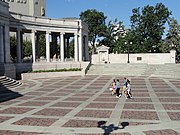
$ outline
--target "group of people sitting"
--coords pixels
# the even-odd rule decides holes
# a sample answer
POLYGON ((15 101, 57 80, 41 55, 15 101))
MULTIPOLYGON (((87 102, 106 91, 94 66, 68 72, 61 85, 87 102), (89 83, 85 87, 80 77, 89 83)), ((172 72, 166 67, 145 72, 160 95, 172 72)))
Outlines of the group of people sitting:
POLYGON ((118 98, 122 96, 122 94, 127 98, 125 99, 132 98, 133 98, 132 95, 131 91, 130 80, 125 77, 124 76, 124 81, 122 89, 120 87, 120 83, 119 79, 113 79, 112 86, 112 88, 110 88, 111 92, 111 95, 115 95, 115 93, 117 98, 118 98))

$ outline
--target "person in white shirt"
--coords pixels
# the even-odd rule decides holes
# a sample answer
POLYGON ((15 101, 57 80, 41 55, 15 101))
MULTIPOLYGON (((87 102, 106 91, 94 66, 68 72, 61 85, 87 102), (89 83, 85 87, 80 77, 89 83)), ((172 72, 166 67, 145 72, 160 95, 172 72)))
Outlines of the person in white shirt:
POLYGON ((126 98, 134 98, 132 96, 131 89, 130 82, 127 78, 127 93, 126 98))

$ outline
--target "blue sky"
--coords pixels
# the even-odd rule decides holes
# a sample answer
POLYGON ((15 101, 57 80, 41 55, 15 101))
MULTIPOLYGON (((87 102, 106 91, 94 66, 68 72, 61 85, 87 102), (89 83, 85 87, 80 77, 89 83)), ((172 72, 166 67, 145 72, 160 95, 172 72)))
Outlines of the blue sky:
POLYGON ((117 17, 118 21, 122 21, 126 28, 129 28, 130 22, 130 17, 132 14, 132 9, 134 8, 141 7, 141 8, 149 4, 150 5, 156 5, 156 3, 163 3, 171 12, 172 10, 172 15, 180 24, 180 0, 46 0, 46 13, 47 17, 56 18, 75 17, 79 18, 80 13, 88 9, 95 9, 98 11, 104 12, 105 16, 107 16, 107 20, 113 20, 117 17))

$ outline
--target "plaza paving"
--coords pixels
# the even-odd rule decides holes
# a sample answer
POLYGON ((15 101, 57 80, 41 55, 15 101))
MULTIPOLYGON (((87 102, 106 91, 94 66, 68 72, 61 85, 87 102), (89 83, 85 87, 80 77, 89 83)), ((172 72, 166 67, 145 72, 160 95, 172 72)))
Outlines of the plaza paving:
POLYGON ((121 135, 180 135, 180 79, 139 77, 128 77, 131 81, 132 90, 134 99, 125 99, 125 97, 117 98, 111 95, 108 89, 110 86, 113 78, 119 78, 122 84, 123 76, 92 75, 89 75, 84 77, 79 76, 58 78, 53 78, 30 80, 22 81, 23 85, 15 89, 11 89, 4 88, 4 91, 10 91, 12 95, 18 91, 19 97, 9 100, 0 103, 0 135, 33 135, 44 134, 67 135, 75 134, 80 135, 100 135, 104 134, 121 135))

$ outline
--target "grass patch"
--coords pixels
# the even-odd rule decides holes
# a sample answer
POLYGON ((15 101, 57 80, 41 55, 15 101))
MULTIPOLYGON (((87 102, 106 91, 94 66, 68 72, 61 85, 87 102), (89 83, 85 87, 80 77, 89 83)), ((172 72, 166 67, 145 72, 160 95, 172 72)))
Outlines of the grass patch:
POLYGON ((81 71, 83 69, 79 68, 72 68, 68 69, 64 68, 65 69, 59 69, 45 70, 37 70, 29 72, 31 73, 35 73, 48 72, 64 72, 77 71, 81 71))

